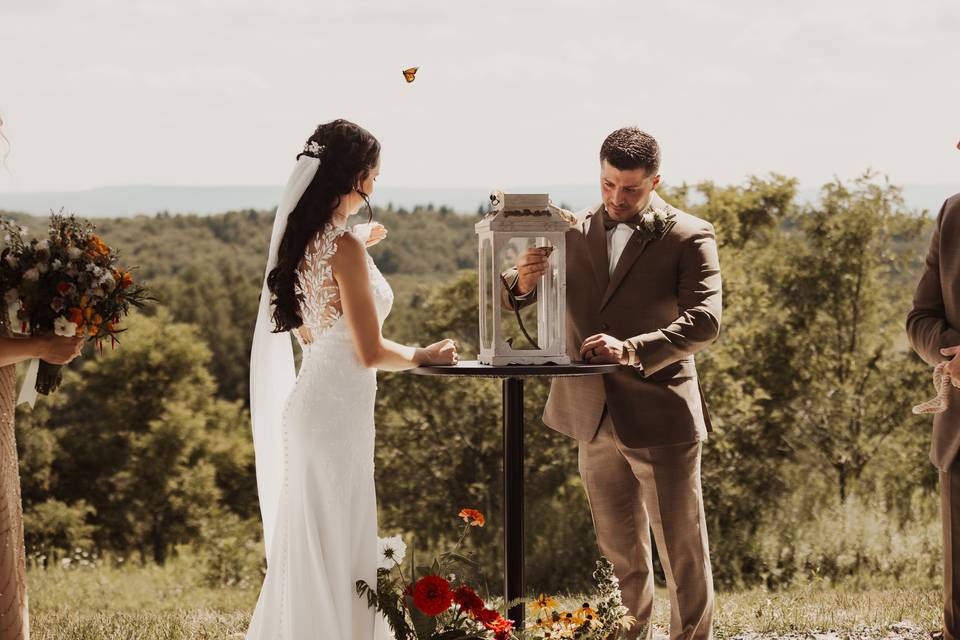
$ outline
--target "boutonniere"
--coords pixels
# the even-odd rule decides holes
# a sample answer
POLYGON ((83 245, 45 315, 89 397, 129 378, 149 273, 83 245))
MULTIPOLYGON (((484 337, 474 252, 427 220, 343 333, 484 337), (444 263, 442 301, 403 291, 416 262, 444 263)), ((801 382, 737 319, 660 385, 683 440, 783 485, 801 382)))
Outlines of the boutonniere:
POLYGON ((676 215, 671 206, 667 205, 663 207, 654 207, 642 214, 639 224, 637 226, 637 231, 644 240, 651 241, 658 240, 663 237, 673 224, 676 215))

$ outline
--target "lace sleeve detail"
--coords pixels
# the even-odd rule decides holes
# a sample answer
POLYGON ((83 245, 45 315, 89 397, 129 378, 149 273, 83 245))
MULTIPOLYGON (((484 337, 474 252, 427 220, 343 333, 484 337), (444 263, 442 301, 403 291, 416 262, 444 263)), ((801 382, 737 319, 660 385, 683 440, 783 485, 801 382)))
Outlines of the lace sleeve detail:
POLYGON ((341 227, 328 226, 309 243, 298 270, 297 293, 302 296, 301 313, 304 324, 297 333, 301 342, 311 342, 333 326, 342 315, 339 287, 333 277, 330 261, 337 249, 336 239, 349 231, 341 227))

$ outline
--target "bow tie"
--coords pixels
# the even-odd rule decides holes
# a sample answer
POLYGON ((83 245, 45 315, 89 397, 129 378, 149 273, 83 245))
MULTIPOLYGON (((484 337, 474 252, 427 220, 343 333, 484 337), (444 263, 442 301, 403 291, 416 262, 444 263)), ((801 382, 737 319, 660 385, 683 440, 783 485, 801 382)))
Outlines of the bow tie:
POLYGON ((623 224, 635 230, 636 230, 641 220, 642 214, 638 214, 631 218, 625 221, 620 221, 612 219, 604 209, 601 214, 601 217, 605 230, 609 231, 617 227, 618 225, 623 224))

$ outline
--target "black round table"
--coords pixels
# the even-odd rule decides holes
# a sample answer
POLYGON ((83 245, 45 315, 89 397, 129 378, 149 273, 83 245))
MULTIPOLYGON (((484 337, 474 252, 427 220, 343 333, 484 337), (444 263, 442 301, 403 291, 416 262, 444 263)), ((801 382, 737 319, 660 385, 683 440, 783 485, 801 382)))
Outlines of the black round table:
MULTIPOLYGON (((504 454, 504 566, 505 598, 507 602, 525 596, 524 576, 523 521, 524 516, 523 485, 524 454, 523 433, 523 379, 527 377, 559 377, 596 375, 614 372, 623 365, 574 363, 567 365, 506 365, 500 366, 484 365, 476 361, 463 361, 456 365, 446 366, 425 366, 410 370, 412 374, 423 375, 459 377, 490 377, 503 379, 502 388, 504 454)), ((517 629, 523 629, 526 608, 521 604, 510 608, 508 615, 517 629)))

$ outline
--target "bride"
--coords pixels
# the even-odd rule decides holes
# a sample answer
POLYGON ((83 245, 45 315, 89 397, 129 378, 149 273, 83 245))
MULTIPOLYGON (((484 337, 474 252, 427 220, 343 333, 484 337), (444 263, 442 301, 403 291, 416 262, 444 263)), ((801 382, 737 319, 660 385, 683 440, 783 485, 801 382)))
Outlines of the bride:
POLYGON ((459 360, 453 341, 448 339, 421 349, 384 339, 380 327, 392 304, 394 293, 364 248, 382 239, 386 231, 378 224, 366 224, 356 234, 347 229, 347 220, 363 206, 372 215, 368 199, 379 172, 380 144, 369 132, 348 121, 338 120, 318 126, 300 154, 276 212, 251 356, 250 399, 259 493, 267 560, 267 572, 246 639, 295 640, 320 637, 335 640, 373 640, 376 619, 380 637, 382 621, 354 591, 357 579, 376 584, 377 515, 374 482, 374 409, 377 369, 402 370, 425 364, 454 364, 459 360), (299 374, 295 374, 290 331, 303 349, 299 374))

